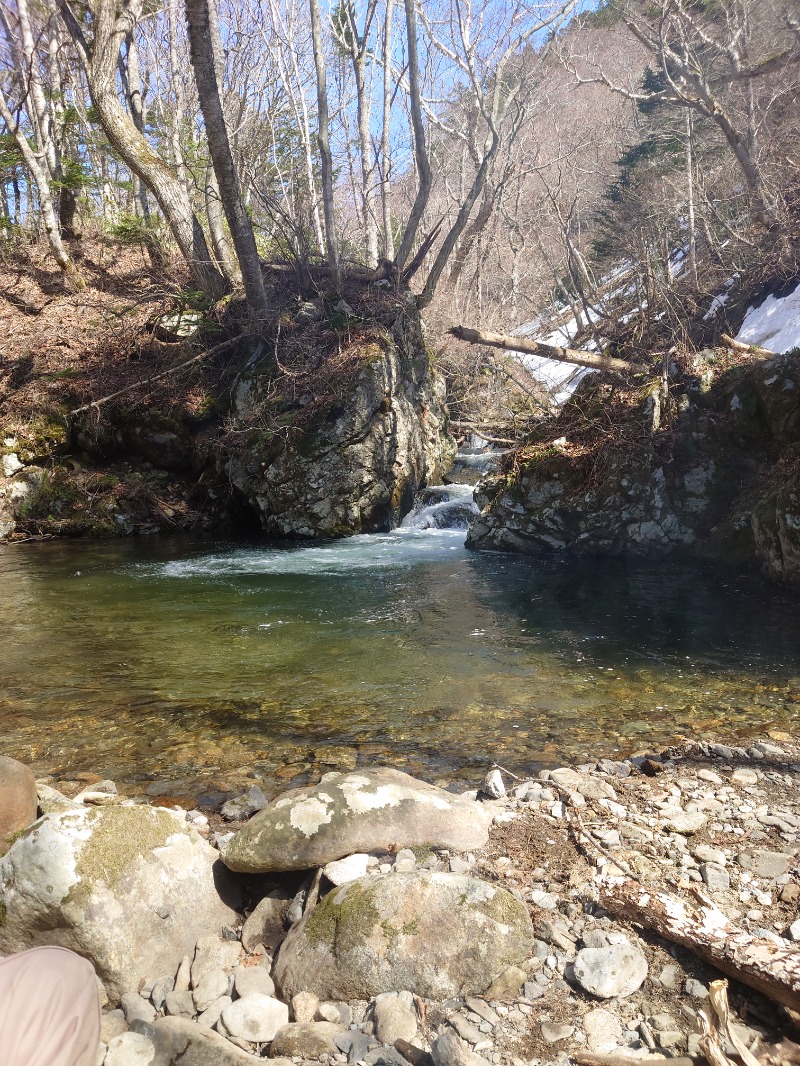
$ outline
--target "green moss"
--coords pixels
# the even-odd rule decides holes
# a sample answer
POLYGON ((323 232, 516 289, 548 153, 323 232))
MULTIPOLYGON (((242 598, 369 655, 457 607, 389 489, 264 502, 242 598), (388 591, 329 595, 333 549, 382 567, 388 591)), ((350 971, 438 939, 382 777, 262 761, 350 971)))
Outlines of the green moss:
POLYGON ((76 872, 80 879, 71 891, 69 897, 71 902, 81 904, 88 898, 95 882, 102 882, 112 889, 117 886, 126 872, 136 860, 148 854, 155 848, 163 845, 168 837, 188 831, 166 811, 140 805, 132 806, 118 805, 91 812, 89 820, 93 830, 91 837, 81 849, 76 865, 76 872))
POLYGON ((337 954, 355 949, 366 939, 378 923, 380 915, 372 897, 372 887, 352 882, 344 891, 332 892, 319 903, 306 922, 304 933, 309 943, 313 945, 321 943, 336 944, 337 954), (334 901, 341 896, 341 903, 334 901))
POLYGON ((0 902, 0 929, 6 925, 7 917, 7 912, 6 907, 4 903, 0 902))

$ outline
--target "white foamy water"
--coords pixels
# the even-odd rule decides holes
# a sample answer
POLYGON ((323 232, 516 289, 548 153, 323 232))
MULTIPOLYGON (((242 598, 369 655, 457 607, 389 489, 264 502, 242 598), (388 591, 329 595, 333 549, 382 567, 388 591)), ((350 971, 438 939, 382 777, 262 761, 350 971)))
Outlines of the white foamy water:
POLYGON ((480 511, 474 501, 474 489, 473 485, 451 484, 453 485, 431 486, 420 494, 412 510, 402 521, 401 528, 421 530, 466 530, 472 520, 480 511))
POLYGON ((275 574, 344 575, 353 571, 410 567, 464 551, 464 530, 402 528, 389 533, 358 535, 330 543, 306 547, 241 549, 155 564, 144 564, 136 567, 137 573, 167 578, 222 577, 236 575, 271 575, 275 574))

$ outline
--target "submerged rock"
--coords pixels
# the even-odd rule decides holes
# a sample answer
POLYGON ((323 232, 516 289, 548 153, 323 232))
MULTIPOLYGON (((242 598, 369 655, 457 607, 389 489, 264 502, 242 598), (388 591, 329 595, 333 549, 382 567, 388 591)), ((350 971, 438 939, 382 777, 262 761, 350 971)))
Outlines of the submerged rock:
POLYGON ((323 776, 319 785, 292 790, 274 800, 250 820, 222 850, 222 860, 232 870, 243 872, 276 872, 310 869, 358 852, 367 852, 384 847, 432 845, 465 852, 486 843, 491 816, 478 804, 446 792, 393 769, 379 769, 349 774, 331 773, 323 776))
POLYGON ((390 874, 361 878, 330 893, 289 932, 273 971, 278 987, 287 999, 303 989, 327 999, 368 999, 387 991, 406 991, 432 999, 445 999, 483 993, 509 964, 520 963, 529 956, 533 940, 532 925, 526 906, 502 888, 465 876, 425 871, 408 874, 390 874))
MULTIPOLYGON (((43 817, 19 838, 0 862, 0 953, 9 954, 37 946, 56 944, 70 948, 90 960, 104 983, 110 1000, 116 1004, 124 992, 136 991, 148 974, 175 972, 183 956, 193 950, 200 930, 215 931, 236 918, 231 906, 222 899, 216 882, 221 866, 212 847, 171 811, 140 805, 122 805, 79 809, 43 817)), ((222 869, 220 886, 230 881, 222 869)))

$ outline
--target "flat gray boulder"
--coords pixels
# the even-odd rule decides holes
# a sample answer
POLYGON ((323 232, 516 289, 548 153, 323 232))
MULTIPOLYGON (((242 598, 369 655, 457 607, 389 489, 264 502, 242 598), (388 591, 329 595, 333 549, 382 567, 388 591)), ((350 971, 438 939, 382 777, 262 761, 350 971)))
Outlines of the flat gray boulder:
POLYGON ((191 1021, 177 1018, 160 1018, 153 1023, 154 1035, 152 1039, 155 1047, 155 1056, 151 1066, 247 1066, 264 1063, 264 1059, 241 1050, 222 1036, 191 1021))
POLYGON ((218 933, 222 925, 235 922, 235 911, 221 898, 217 883, 231 880, 212 847, 172 811, 141 805, 120 804, 104 807, 88 807, 44 816, 18 838, 0 862, 0 954, 10 954, 43 945, 63 945, 90 959, 115 1005, 126 991, 136 992, 147 975, 174 973, 184 955, 191 954, 200 932, 218 933))
POLYGON ((341 1000, 368 999, 385 992, 405 990, 429 999, 446 999, 482 994, 509 965, 522 962, 532 953, 533 931, 527 907, 504 889, 467 876, 424 871, 363 877, 332 891, 288 933, 272 971, 277 986, 286 1000, 303 990, 325 999, 341 1000))
POLYGON ((223 862, 233 871, 249 873, 293 871, 318 867, 353 853, 387 848, 430 845, 461 852, 478 848, 487 842, 491 815, 478 803, 451 794, 390 768, 343 774, 336 772, 324 775, 318 785, 292 790, 273 800, 238 832, 222 851, 223 862))

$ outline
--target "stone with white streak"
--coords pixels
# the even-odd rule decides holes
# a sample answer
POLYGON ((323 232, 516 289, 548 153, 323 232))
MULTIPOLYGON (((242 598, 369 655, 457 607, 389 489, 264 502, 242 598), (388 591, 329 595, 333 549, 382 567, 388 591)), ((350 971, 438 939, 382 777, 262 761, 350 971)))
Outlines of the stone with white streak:
POLYGON ((277 872, 310 869, 355 853, 393 847, 429 845, 460 851, 476 849, 486 843, 491 816, 481 805, 454 795, 392 769, 380 768, 363 772, 325 774, 318 785, 292 790, 270 802, 266 808, 254 816, 222 849, 222 859, 230 869, 239 872, 277 872))

